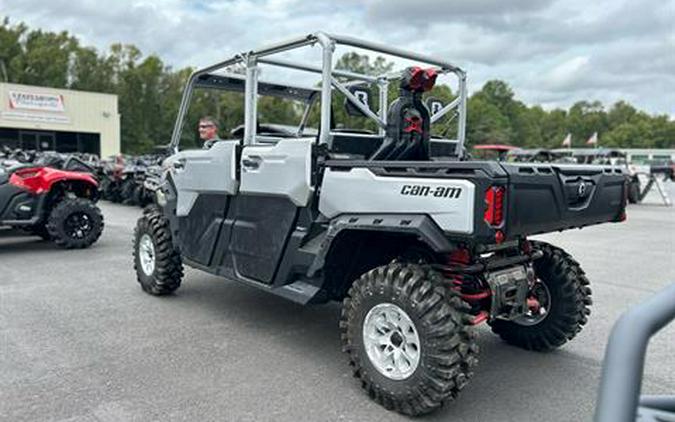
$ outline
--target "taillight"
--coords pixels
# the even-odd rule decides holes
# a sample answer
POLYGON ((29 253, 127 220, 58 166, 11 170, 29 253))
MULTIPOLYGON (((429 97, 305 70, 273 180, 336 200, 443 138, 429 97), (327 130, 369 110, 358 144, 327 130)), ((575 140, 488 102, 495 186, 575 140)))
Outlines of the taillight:
POLYGON ((484 219, 487 224, 492 227, 501 227, 504 221, 504 215, 505 187, 501 186, 492 186, 485 191, 485 200, 486 208, 484 214, 484 219))

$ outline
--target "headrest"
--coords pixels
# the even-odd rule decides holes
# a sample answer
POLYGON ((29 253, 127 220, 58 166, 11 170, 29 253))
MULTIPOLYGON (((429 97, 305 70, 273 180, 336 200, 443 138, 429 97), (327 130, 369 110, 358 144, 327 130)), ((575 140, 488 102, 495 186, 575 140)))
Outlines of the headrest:
POLYGON ((403 72, 400 87, 403 89, 413 92, 425 92, 432 89, 436 81, 438 74, 436 70, 432 68, 425 69, 415 66, 406 68, 403 72))

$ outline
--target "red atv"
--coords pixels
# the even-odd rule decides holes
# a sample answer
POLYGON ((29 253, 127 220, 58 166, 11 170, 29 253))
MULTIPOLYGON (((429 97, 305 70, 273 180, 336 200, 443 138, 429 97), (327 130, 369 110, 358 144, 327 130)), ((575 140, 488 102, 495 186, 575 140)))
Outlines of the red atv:
POLYGON ((90 173, 69 170, 70 164, 66 163, 62 170, 38 164, 22 164, 7 168, 0 167, 0 226, 11 226, 55 242, 58 246, 69 249, 87 247, 97 241, 103 231, 103 218, 100 210, 95 204, 98 199, 98 182, 90 173))

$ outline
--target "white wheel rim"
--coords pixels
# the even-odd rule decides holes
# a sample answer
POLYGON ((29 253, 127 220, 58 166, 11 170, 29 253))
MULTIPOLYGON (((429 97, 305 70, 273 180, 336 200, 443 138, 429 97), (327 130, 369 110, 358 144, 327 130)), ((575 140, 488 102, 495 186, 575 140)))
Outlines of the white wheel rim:
POLYGON ((374 306, 366 315, 363 325, 363 340, 367 355, 372 365, 384 376, 393 380, 404 380, 411 376, 418 367, 421 355, 421 347, 419 337, 415 325, 409 316, 399 306, 389 303, 385 303, 374 306))
POLYGON ((142 270, 147 276, 151 276, 153 274, 155 267, 155 251, 154 244, 150 235, 144 233, 140 240, 139 245, 139 258, 142 270))

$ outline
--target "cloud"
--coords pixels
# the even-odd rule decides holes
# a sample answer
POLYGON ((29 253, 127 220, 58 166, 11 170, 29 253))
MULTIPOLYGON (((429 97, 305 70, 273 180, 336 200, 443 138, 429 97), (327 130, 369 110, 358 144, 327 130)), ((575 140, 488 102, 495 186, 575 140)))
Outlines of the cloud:
POLYGON ((456 0, 452 1, 420 0, 413 2, 406 0, 373 0, 368 7, 368 14, 371 19, 392 19, 398 22, 428 22, 454 20, 470 17, 478 17, 507 15, 523 13, 531 13, 545 8, 551 4, 554 0, 456 0))
POLYGON ((544 88, 560 91, 572 89, 582 80, 588 78, 590 70, 588 56, 577 56, 563 62, 553 68, 542 77, 542 84, 544 88))
MULTIPOLYGON (((105 4, 92 0, 2 0, 2 13, 9 15, 13 22, 24 21, 31 27, 55 31, 68 30, 84 43, 105 51, 113 42, 133 43, 146 54, 155 53, 173 67, 204 66, 224 59, 238 52, 319 30, 349 35, 441 57, 468 70, 470 89, 478 89, 488 79, 502 79, 511 84, 519 98, 530 104, 565 106, 590 97, 608 102, 624 97, 651 112, 675 114, 673 91, 675 84, 675 0, 597 0, 459 0, 447 1, 419 0, 412 2, 401 0, 347 0, 333 3, 298 0, 165 0, 161 2, 146 0, 122 0, 105 4)), ((296 56, 307 59, 319 57, 315 50, 296 56)))

